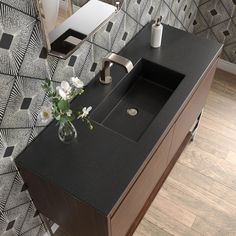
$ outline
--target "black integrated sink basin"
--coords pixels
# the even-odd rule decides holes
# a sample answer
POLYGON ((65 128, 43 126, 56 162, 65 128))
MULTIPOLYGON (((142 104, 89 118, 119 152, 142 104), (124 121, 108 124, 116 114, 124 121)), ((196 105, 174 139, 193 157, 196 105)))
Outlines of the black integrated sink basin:
POLYGON ((125 76, 113 91, 106 98, 92 114, 91 119, 116 132, 134 141, 138 142, 141 137, 153 120, 158 114, 180 83, 184 77, 184 75, 180 73, 167 68, 144 59, 141 59, 135 66, 131 72, 125 76))

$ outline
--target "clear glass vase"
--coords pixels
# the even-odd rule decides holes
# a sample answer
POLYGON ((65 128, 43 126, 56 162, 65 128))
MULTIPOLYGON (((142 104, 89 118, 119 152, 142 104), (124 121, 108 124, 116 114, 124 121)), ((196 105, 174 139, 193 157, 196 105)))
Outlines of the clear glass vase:
POLYGON ((63 142, 68 144, 69 143, 70 143, 77 138, 77 132, 74 126, 71 122, 65 122, 67 123, 62 123, 59 125, 58 134, 59 139, 63 142))

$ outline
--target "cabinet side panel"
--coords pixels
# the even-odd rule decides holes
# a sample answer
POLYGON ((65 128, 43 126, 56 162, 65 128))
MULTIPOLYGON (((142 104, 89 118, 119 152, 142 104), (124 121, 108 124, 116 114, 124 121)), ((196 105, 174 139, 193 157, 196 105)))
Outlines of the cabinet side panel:
POLYGON ((180 115, 176 122, 172 143, 169 155, 168 161, 169 163, 179 148, 181 144, 190 130, 195 121, 201 112, 206 102, 207 97, 209 92, 216 69, 218 60, 216 60, 210 68, 197 89, 190 99, 186 106, 180 115))
POLYGON ((21 167, 19 167, 20 172, 25 182, 28 186, 30 194, 36 207, 42 214, 50 219, 61 227, 66 232, 72 235, 95 236, 108 236, 108 222, 106 217, 101 215, 97 212, 91 207, 82 203, 71 195, 63 191, 56 186, 44 180, 21 167))
POLYGON ((113 216, 111 220, 111 226, 112 236, 123 236, 127 234, 130 228, 137 218, 145 205, 151 194, 155 188, 164 172, 167 167, 167 160, 171 142, 173 130, 171 129, 154 154, 151 159, 147 164, 134 184, 131 189, 127 194, 125 198, 113 216))

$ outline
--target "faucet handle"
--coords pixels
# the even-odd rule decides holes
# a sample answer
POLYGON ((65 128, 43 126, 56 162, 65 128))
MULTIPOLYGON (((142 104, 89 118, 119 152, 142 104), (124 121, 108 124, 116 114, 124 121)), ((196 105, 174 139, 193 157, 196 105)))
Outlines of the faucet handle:
POLYGON ((133 63, 128 59, 124 57, 119 55, 112 52, 107 55, 107 56, 103 58, 103 66, 101 72, 100 82, 104 84, 109 84, 112 82, 112 78, 110 72, 110 68, 111 64, 117 64, 122 66, 126 69, 128 73, 133 69, 133 63))
POLYGON ((112 53, 109 53, 107 57, 103 59, 106 61, 106 60, 111 62, 114 63, 121 65, 125 67, 128 73, 134 68, 132 67, 134 67, 132 62, 128 59, 115 53, 111 52, 112 53))

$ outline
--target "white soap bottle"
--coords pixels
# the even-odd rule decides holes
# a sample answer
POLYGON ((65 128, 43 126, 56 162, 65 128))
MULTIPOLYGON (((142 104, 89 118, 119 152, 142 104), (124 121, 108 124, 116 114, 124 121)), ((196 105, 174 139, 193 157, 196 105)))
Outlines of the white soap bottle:
POLYGON ((163 26, 161 23, 162 19, 162 16, 159 17, 161 18, 157 18, 156 22, 152 25, 151 36, 151 43, 150 41, 151 47, 156 48, 160 47, 161 45, 162 40, 163 26))

